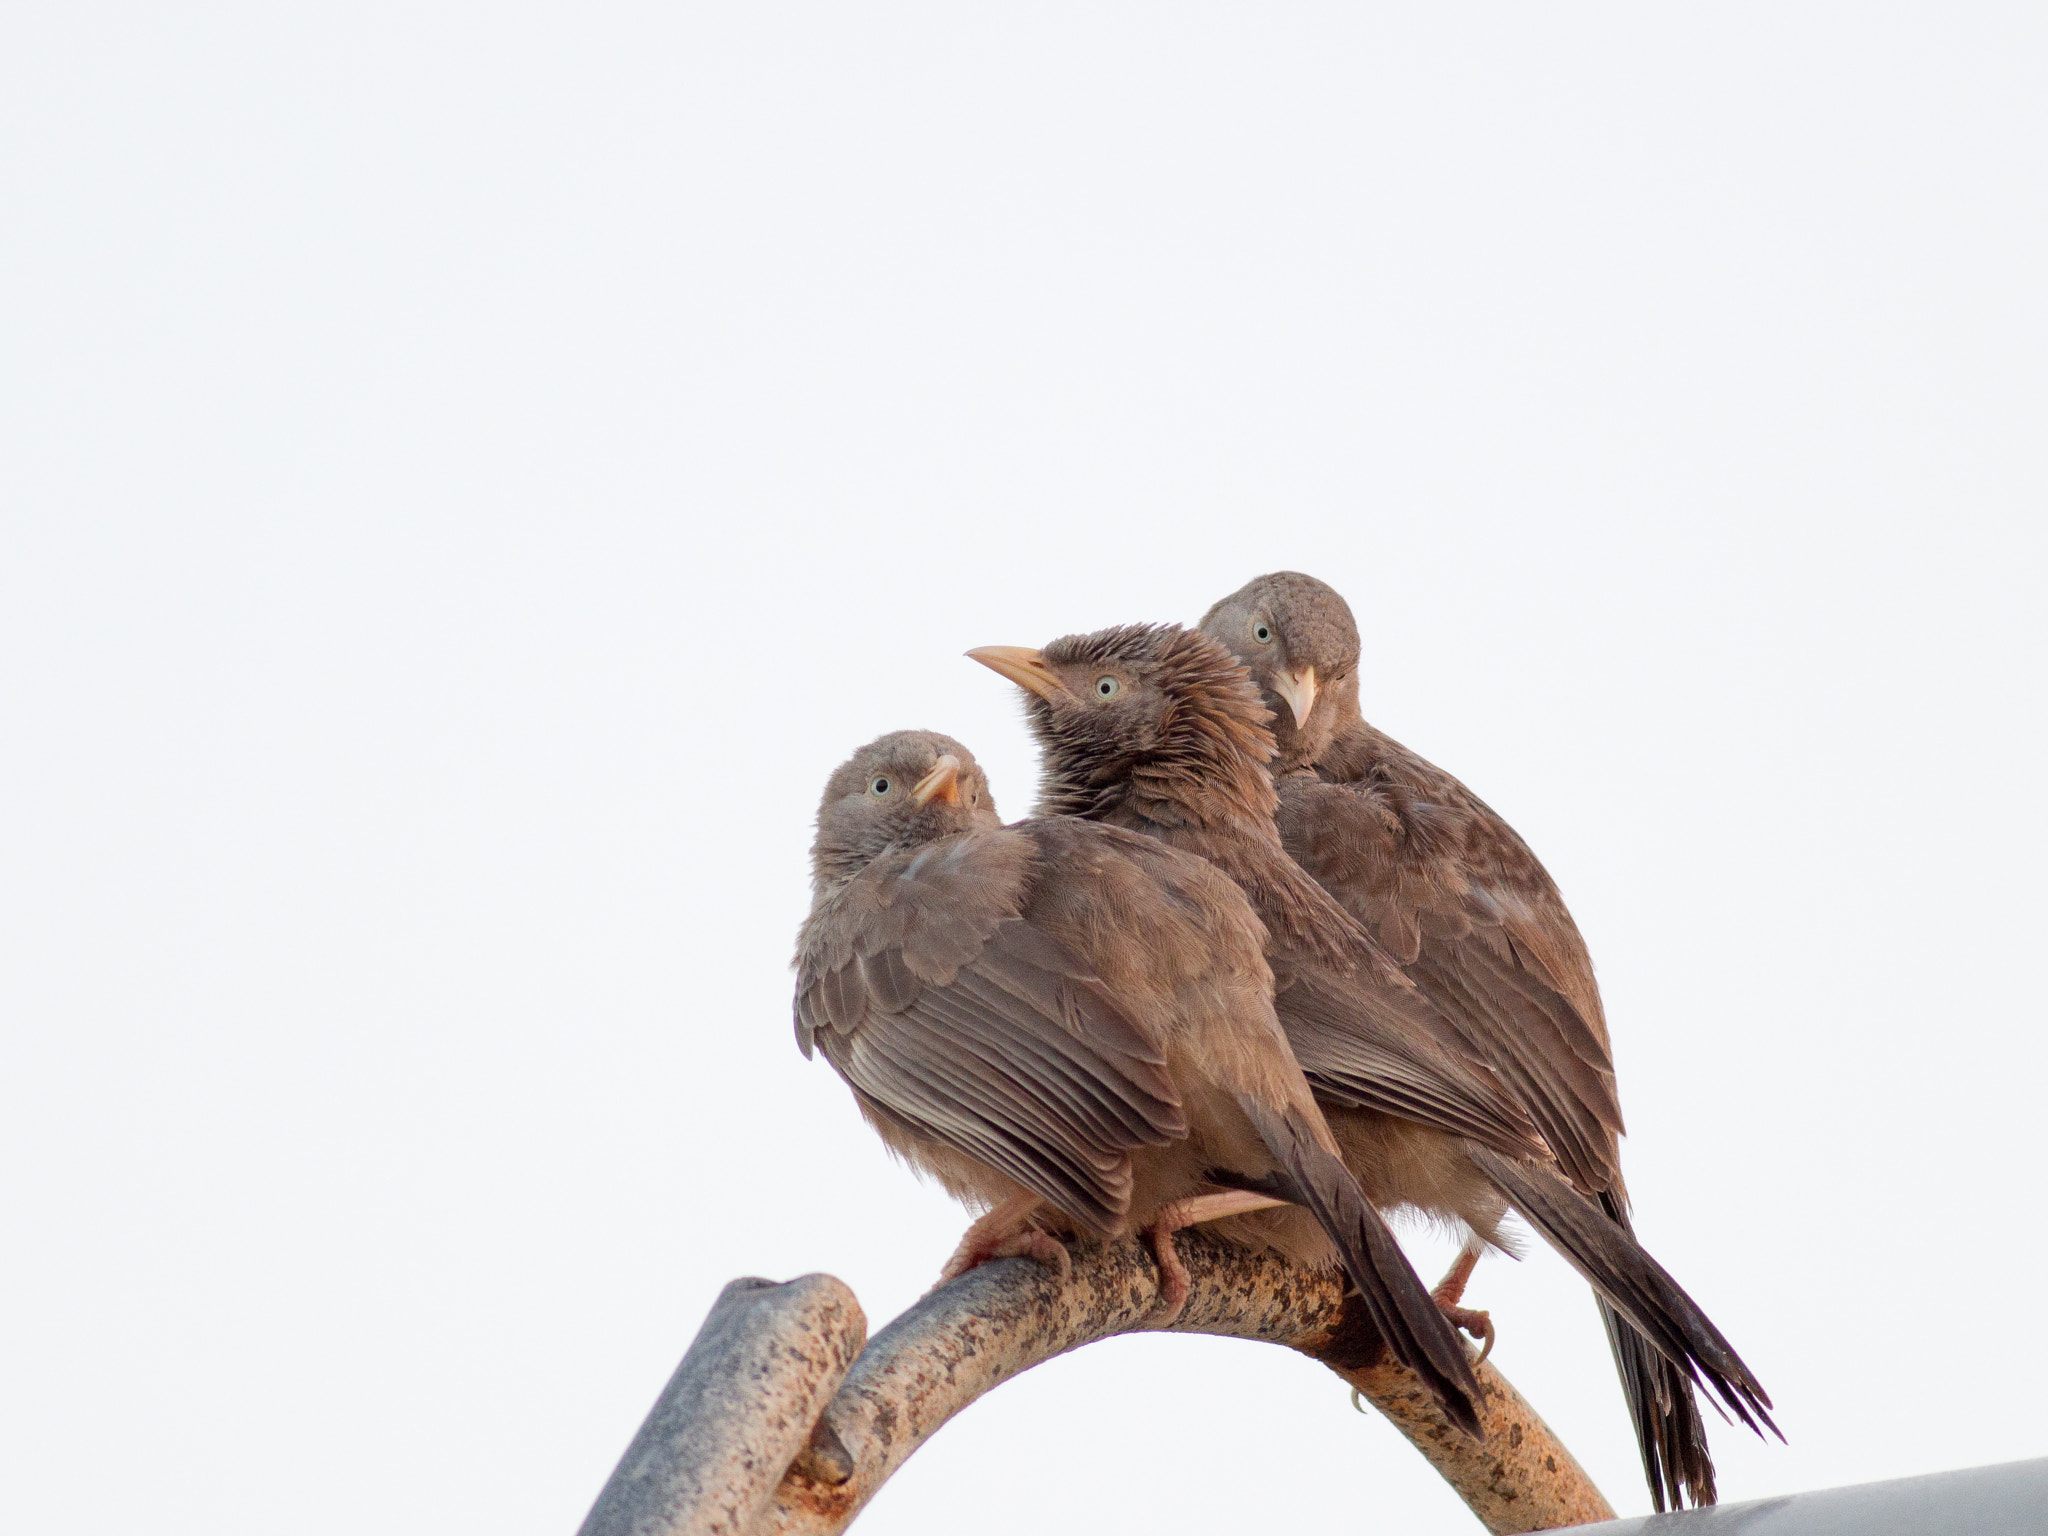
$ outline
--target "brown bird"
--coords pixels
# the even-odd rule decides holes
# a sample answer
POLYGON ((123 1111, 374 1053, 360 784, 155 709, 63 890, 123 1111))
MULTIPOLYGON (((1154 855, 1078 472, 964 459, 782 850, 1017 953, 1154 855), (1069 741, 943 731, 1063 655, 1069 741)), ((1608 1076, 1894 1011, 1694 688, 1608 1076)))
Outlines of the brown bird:
MULTIPOLYGON (((1713 1325, 1634 1241, 1617 1145, 1624 1129, 1604 1013, 1585 943, 1549 875, 1515 831, 1457 780, 1366 723, 1359 706, 1359 635, 1349 607, 1332 588, 1306 575, 1284 572, 1260 577, 1209 609, 1200 627, 1247 665, 1274 715, 1277 824, 1286 850, 1392 954, 1453 1027, 1470 1056, 1487 1065, 1536 1127, 1572 1189, 1505 1158, 1480 1159, 1510 1201, 1596 1288, 1656 1507, 1715 1502, 1714 1472, 1692 1383, 1701 1378, 1743 1423, 1772 1428, 1768 1397, 1713 1325)), ((1442 1289, 1461 1290, 1481 1250, 1469 1243, 1442 1289)))
POLYGON ((1341 1263, 1394 1354, 1420 1373, 1454 1420, 1477 1436, 1476 1383, 1464 1352, 1345 1164, 1274 1016, 1260 924, 1231 883, 1203 861, 1117 828, 1057 816, 1001 826, 973 756, 949 737, 914 730, 885 736, 858 751, 827 781, 813 848, 813 907, 797 939, 795 1017, 800 1048, 821 1048, 891 1150, 986 1214, 969 1229, 947 1275, 1008 1253, 1065 1265, 1052 1227, 1097 1240, 1143 1231, 1153 1243, 1168 1307, 1178 1310, 1189 1283, 1170 1234, 1194 1222, 1236 1215, 1255 1239, 1310 1264, 1341 1263))
MULTIPOLYGON (((1462 1222, 1482 1241, 1495 1241, 1507 1203, 1467 1150, 1466 1139, 1521 1160, 1547 1156, 1530 1120, 1367 932, 1286 854, 1275 825, 1276 794, 1266 767, 1273 751, 1268 712, 1242 666, 1205 636, 1174 626, 1128 626, 1055 641, 1042 652, 995 646, 968 653, 1026 689, 1028 719, 1043 748, 1041 814, 1080 816, 1142 833, 1203 858, 1231 877, 1266 926, 1278 1018, 1331 1123, 1348 1165, 1377 1207, 1411 1207, 1462 1222)), ((1491 1343, 1491 1321, 1443 1291, 1436 1298, 1449 1319, 1491 1343)))

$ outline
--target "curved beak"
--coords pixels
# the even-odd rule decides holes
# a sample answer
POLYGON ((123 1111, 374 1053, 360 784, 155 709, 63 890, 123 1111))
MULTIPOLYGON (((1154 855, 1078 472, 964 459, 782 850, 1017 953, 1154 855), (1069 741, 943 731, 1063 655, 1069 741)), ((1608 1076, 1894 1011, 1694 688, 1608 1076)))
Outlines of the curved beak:
POLYGON ((962 768, 960 760, 954 754, 948 753, 940 756, 934 766, 912 789, 910 797, 914 807, 922 808, 935 798, 953 805, 959 805, 958 778, 962 768))
POLYGON ((1297 728, 1304 728, 1315 703, 1317 689, 1314 666, 1305 666, 1295 671, 1278 670, 1272 680, 1272 687, 1290 707, 1297 728))
POLYGON ((995 671, 1019 686, 1044 699, 1052 700, 1066 694, 1065 686, 1043 660, 1041 652, 1030 648, 1003 646, 990 646, 969 650, 966 655, 995 671))

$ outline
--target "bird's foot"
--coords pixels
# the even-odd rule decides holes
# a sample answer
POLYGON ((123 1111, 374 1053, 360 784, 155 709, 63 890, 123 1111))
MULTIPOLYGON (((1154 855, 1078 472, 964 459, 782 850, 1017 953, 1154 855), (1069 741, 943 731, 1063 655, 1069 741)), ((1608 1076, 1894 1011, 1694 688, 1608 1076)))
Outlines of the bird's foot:
POLYGON ((1454 1328, 1482 1341, 1479 1353, 1473 1362, 1475 1368, 1487 1358, 1496 1342, 1497 1334, 1488 1312, 1447 1303, 1438 1298, 1437 1306, 1454 1328))
POLYGON ((1167 1309, 1158 1326, 1167 1326, 1179 1318, 1189 1293, 1191 1280, 1172 1238, 1174 1232, 1196 1224, 1286 1203, 1274 1198, 1249 1191, 1231 1190, 1180 1200, 1161 1207, 1145 1231, 1161 1274, 1160 1295, 1167 1309))
POLYGON ((1041 1203, 1035 1196, 1018 1196, 996 1207, 971 1225, 943 1268, 934 1289, 983 1264, 1005 1257, 1028 1257, 1066 1277, 1071 1271, 1071 1258, 1062 1242, 1035 1224, 1041 1203))
POLYGON ((1488 1357, 1496 1341, 1496 1331, 1486 1311, 1466 1308, 1460 1305, 1464 1291, 1482 1250, 1476 1240, 1464 1246, 1450 1269, 1431 1293, 1434 1302, 1454 1328, 1482 1341, 1482 1347, 1473 1365, 1481 1363, 1488 1357))
POLYGON ((1176 1321, 1185 1306, 1191 1286, 1190 1276, 1177 1251, 1173 1235, 1176 1228, 1162 1220, 1147 1228, 1147 1236, 1160 1272, 1160 1296, 1165 1309, 1158 1326, 1167 1326, 1176 1321))

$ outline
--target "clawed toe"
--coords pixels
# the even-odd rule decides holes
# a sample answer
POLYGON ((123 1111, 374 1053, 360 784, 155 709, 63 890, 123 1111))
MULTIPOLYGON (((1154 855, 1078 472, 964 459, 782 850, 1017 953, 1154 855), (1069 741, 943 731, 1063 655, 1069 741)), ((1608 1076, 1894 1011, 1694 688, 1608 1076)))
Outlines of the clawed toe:
POLYGON ((1189 1274, 1177 1251, 1172 1227, 1162 1222, 1148 1229, 1150 1245, 1160 1271, 1160 1295, 1165 1309, 1158 1326, 1166 1326, 1177 1320, 1188 1299, 1191 1283, 1189 1274))
POLYGON ((1063 1279, 1071 1274, 1071 1260, 1066 1246, 1049 1234, 1033 1230, 988 1247, 959 1251, 946 1263, 933 1290, 986 1263, 1008 1257, 1027 1257, 1054 1271, 1063 1279))
POLYGON ((1065 1246, 1055 1237, 1030 1222, 1039 1202, 1029 1198, 1008 1202, 972 1224, 942 1270, 933 1290, 988 1262, 1005 1257, 1026 1256, 1055 1271, 1063 1278, 1071 1273, 1071 1261, 1065 1246))
POLYGON ((1005 1246, 1004 1252, 996 1256, 1027 1256, 1053 1271, 1062 1279, 1069 1277, 1073 1268, 1067 1247, 1056 1238, 1042 1231, 1034 1229, 1020 1234, 1005 1246))
POLYGON ((1455 1328, 1483 1342, 1480 1351, 1473 1363, 1474 1367, 1485 1361, 1494 1346, 1498 1335, 1487 1311, 1439 1303, 1440 1310, 1455 1328))
POLYGON ((977 1241, 977 1235, 971 1228, 942 1268, 933 1289, 948 1283, 981 1264, 993 1256, 981 1242, 977 1241))

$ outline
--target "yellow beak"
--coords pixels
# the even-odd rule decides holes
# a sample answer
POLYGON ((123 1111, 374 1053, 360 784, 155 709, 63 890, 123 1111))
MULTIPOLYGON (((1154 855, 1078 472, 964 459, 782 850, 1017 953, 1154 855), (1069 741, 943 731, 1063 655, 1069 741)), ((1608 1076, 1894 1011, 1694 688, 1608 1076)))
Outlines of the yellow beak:
POLYGON ((940 756, 934 766, 912 789, 910 798, 914 807, 923 808, 935 797, 953 805, 959 805, 958 778, 963 766, 955 755, 948 753, 940 756))
POLYGON ((1068 693, 1065 686, 1046 663, 1038 650, 1022 647, 990 646, 969 650, 967 656, 992 669, 1011 681, 1042 698, 1053 700, 1068 693))
POLYGON ((1296 671, 1279 670, 1273 677, 1272 687, 1288 705, 1293 715, 1297 728, 1304 728, 1316 700, 1316 683, 1314 667, 1305 666, 1296 671))

